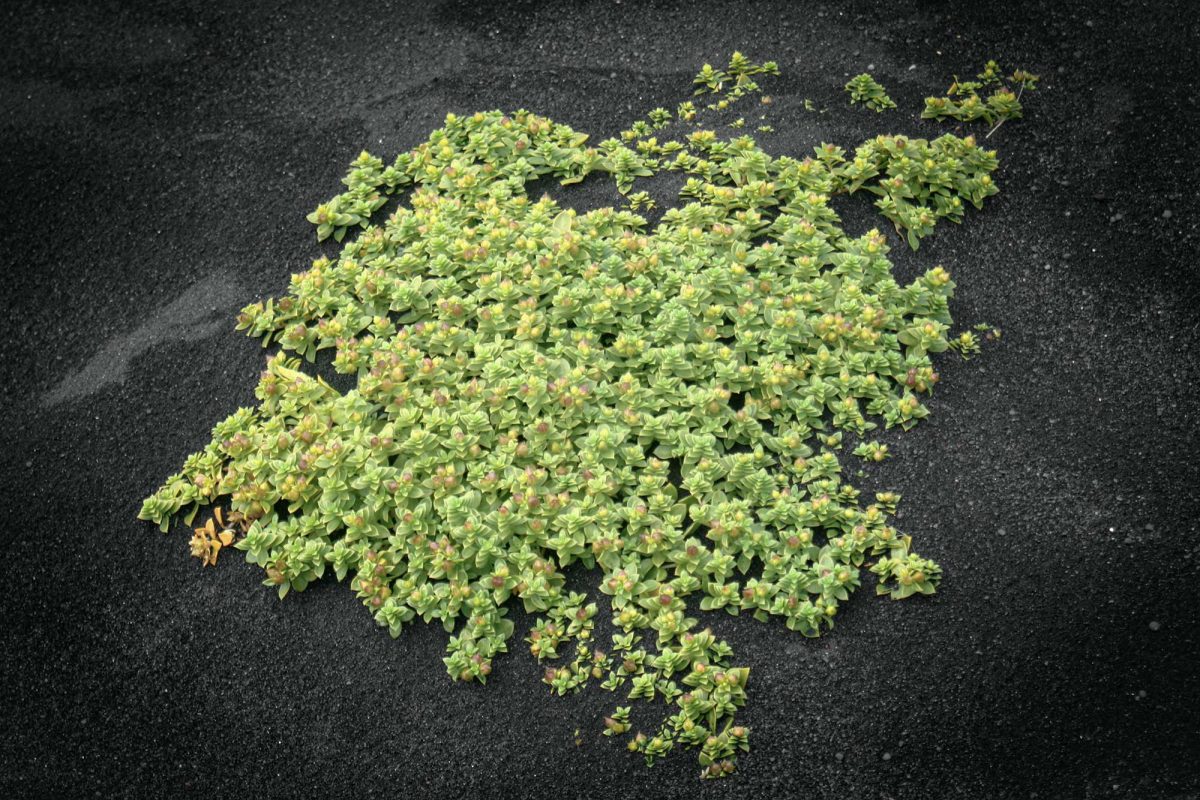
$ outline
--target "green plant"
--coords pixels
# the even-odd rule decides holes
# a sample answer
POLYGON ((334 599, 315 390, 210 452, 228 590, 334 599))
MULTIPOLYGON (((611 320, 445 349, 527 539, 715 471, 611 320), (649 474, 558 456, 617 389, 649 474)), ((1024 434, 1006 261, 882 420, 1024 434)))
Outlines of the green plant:
POLYGON ((881 462, 890 456, 889 449, 886 444, 875 442, 863 442, 853 450, 853 454, 868 461, 881 462))
POLYGON ((1032 91, 1037 88, 1039 77, 1019 68, 1006 78, 995 61, 990 59, 974 81, 960 81, 956 75, 945 97, 928 97, 921 118, 940 120, 949 118, 964 122, 982 121, 993 126, 985 138, 990 137, 1005 121, 1022 117, 1021 95, 1027 90, 1032 91), (988 89, 992 92, 985 98, 979 92, 988 89))
MULTIPOLYGON (((144 502, 140 516, 168 529, 172 517, 226 504, 245 535, 228 538, 283 596, 332 573, 345 580, 392 637, 416 620, 440 622, 452 635, 444 661, 452 679, 484 682, 515 631, 507 611, 516 602, 535 619, 525 640, 555 694, 579 691, 590 682, 671 709, 655 733, 634 731, 625 705, 604 721, 605 735, 630 735, 627 746, 651 764, 678 745, 697 749, 705 778, 729 775, 750 734, 734 717, 745 701, 749 670, 732 663, 732 649, 701 625, 695 610, 782 618, 788 628, 813 637, 832 628, 839 608, 869 571, 894 599, 933 592, 941 571, 889 523, 899 497, 881 492, 870 502, 841 478, 842 433, 916 425, 938 378, 932 356, 951 347, 970 353, 978 342, 949 332, 954 283, 940 266, 903 285, 893 277, 884 235, 847 236, 828 199, 866 186, 913 245, 941 218, 962 219, 960 197, 978 205, 995 187, 981 182, 996 164, 970 141, 947 136, 932 143, 884 136, 864 144, 851 162, 831 144, 802 159, 767 154, 748 135, 725 141, 706 128, 661 143, 644 130, 590 147, 585 135, 530 112, 447 115, 444 126, 388 167, 366 152, 352 164, 345 191, 312 216, 320 239, 363 227, 334 258, 319 258, 279 297, 245 307, 237 326, 280 350, 269 358, 256 390, 259 405, 240 409, 214 427, 212 441, 144 502), (633 183, 664 169, 687 174, 682 205, 667 210, 655 231, 634 211, 604 208, 582 214, 526 192, 531 181, 549 175, 567 184, 606 174, 636 208, 650 200, 633 183), (604 606, 564 587, 563 569, 577 563, 597 569, 604 606), (358 381, 344 394, 300 367, 322 350, 333 350, 333 369, 358 381), (379 201, 410 184, 411 199, 378 221, 379 201), (595 631, 601 618, 615 628, 606 647, 595 631)), ((736 54, 727 71, 703 70, 697 81, 706 92, 766 71, 736 54)), ((660 108, 650 116, 653 125, 692 123, 697 111, 685 103, 672 124, 660 108)), ((222 517, 201 537, 207 554, 222 517)))
POLYGON ((875 204, 905 237, 914 250, 918 248, 920 240, 931 233, 939 219, 948 219, 957 223, 962 221, 965 209, 964 200, 979 210, 986 198, 999 192, 990 174, 999 166, 995 151, 984 151, 976 145, 974 137, 961 138, 947 134, 933 141, 896 136, 880 136, 859 146, 853 160, 846 162, 842 150, 825 144, 824 158, 835 170, 835 191, 852 193, 862 188, 880 197, 875 204))
MULTIPOLYGON (((741 53, 734 51, 726 70, 715 69, 709 64, 704 64, 701 70, 694 79, 695 95, 709 93, 725 96, 707 106, 708 110, 723 110, 746 95, 760 91, 760 87, 752 76, 759 75, 779 75, 779 70, 776 62, 770 61, 759 64, 752 62, 741 53), (727 82, 732 82, 732 88, 726 88, 727 82)), ((763 98, 764 103, 769 103, 769 98, 763 98)))
POLYGON ((862 103, 877 112, 896 108, 896 104, 886 93, 884 87, 880 84, 868 73, 862 73, 850 80, 844 87, 851 97, 851 103, 862 103))

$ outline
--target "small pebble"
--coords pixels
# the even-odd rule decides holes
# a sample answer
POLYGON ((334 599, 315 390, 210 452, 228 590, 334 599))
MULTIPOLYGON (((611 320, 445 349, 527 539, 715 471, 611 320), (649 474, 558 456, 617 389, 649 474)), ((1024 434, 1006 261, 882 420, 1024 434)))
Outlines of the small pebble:
POLYGON ((892 756, 890 752, 885 752, 881 758, 885 761, 890 761, 892 756))
POLYGON ((1157 621, 1152 621, 1148 624, 1151 631, 1157 631, 1161 629, 1161 624, 1157 621))
POLYGON ((1162 217, 1165 219, 1170 219, 1174 213, 1169 209, 1167 209, 1162 212, 1162 217))

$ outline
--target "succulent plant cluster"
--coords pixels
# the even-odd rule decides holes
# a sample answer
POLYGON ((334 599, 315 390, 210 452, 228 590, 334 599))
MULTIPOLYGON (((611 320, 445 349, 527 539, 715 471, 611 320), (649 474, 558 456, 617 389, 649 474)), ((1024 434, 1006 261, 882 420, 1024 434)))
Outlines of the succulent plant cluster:
POLYGON ((862 103, 877 112, 896 108, 896 103, 888 96, 884 87, 880 84, 868 73, 862 73, 851 79, 844 87, 851 97, 851 104, 862 103))
POLYGON ((714 68, 709 64, 704 64, 697 76, 693 79, 694 95, 709 94, 717 95, 717 99, 706 106, 710 110, 724 110, 745 96, 759 92, 761 88, 752 76, 761 75, 779 75, 779 68, 775 62, 769 61, 759 64, 752 61, 739 52, 735 52, 724 70, 714 68))
MULTIPOLYGON (((929 142, 884 136, 863 144, 852 159, 830 144, 803 158, 768 155, 748 135, 726 140, 699 126, 690 102, 675 114, 657 108, 644 127, 696 126, 681 138, 660 142, 647 129, 589 146, 586 135, 527 111, 456 116, 390 165, 365 152, 350 166, 345 192, 313 212, 318 237, 348 238, 336 259, 322 258, 292 280, 288 294, 245 307, 237 325, 280 351, 269 359, 256 391, 259 406, 240 409, 214 428, 212 441, 144 503, 141 516, 167 528, 173 516, 223 504, 249 527, 234 544, 283 596, 331 572, 351 585, 379 623, 397 637, 410 621, 439 621, 452 635, 444 662, 452 679, 485 681, 515 630, 507 612, 514 602, 537 618, 526 639, 554 693, 574 692, 593 680, 632 699, 661 700, 672 710, 656 732, 635 732, 625 706, 605 720, 604 734, 628 736, 628 746, 651 763, 679 745, 697 748, 705 778, 729 774, 750 733, 733 718, 745 699, 748 670, 731 663, 732 649, 700 624, 696 610, 779 618, 806 637, 830 630, 841 606, 870 572, 878 593, 897 598, 933 593, 942 573, 890 523, 899 498, 886 492, 868 499, 842 478, 842 433, 863 437, 880 425, 908 429, 929 414, 923 402, 940 379, 932 356, 949 348, 972 352, 978 342, 949 334, 954 281, 938 266, 905 285, 894 278, 883 234, 849 237, 829 203, 832 194, 866 188, 913 245, 942 218, 956 220, 991 193, 995 156, 953 135, 929 142), (683 204, 667 210, 654 230, 634 211, 603 208, 583 214, 527 192, 532 181, 547 175, 569 184, 594 173, 615 181, 632 205, 644 204, 633 183, 664 169, 684 173, 683 204), (333 350, 333 368, 358 380, 345 394, 300 367, 322 350, 333 350), (565 588, 564 569, 576 563, 598 570, 603 604, 565 588), (384 221, 373 216, 398 189, 413 191, 384 221), (602 644, 595 622, 609 616, 616 632, 602 644)), ((701 72, 701 91, 745 86, 749 75, 772 71, 736 57, 727 70, 701 72)), ((863 444, 854 452, 876 462, 888 455, 882 445, 863 444)))
POLYGON ((1020 118, 1022 114, 1021 96, 1025 90, 1036 90, 1039 77, 1019 68, 1006 77, 995 60, 989 60, 974 81, 962 81, 955 77, 944 97, 927 97, 921 118, 938 120, 953 119, 963 122, 973 122, 979 120, 993 126, 992 131, 1008 120, 1020 118), (986 97, 980 93, 990 91, 986 97))
POLYGON ((911 248, 918 249, 920 239, 932 233, 938 220, 947 219, 957 223, 962 221, 966 202, 980 210, 985 199, 999 192, 990 174, 999 166, 995 151, 986 151, 978 147, 973 136, 962 138, 947 134, 932 141, 896 136, 880 136, 859 146, 852 161, 843 162, 841 149, 826 144, 826 160, 836 165, 840 181, 836 189, 852 193, 861 188, 880 197, 875 203, 881 213, 895 225, 897 232, 904 234, 911 248))

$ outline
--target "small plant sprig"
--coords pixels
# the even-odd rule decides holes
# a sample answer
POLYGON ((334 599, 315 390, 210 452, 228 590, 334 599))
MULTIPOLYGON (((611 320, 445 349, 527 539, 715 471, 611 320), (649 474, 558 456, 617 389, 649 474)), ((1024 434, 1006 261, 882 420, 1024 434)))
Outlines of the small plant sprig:
POLYGON ((746 95, 761 91, 758 83, 751 78, 756 75, 779 75, 779 67, 774 61, 768 61, 761 64, 753 62, 741 53, 735 51, 732 55, 729 63, 725 70, 715 69, 709 64, 704 65, 692 82, 696 87, 694 95, 709 93, 724 96, 706 107, 711 110, 724 110, 746 95), (732 88, 726 88, 726 84, 732 82, 732 88))
POLYGON ((1005 121, 1021 118, 1023 110, 1020 100, 1023 92, 1037 89, 1038 76, 1021 69, 1016 70, 1006 78, 994 60, 989 60, 974 81, 960 81, 956 75, 945 97, 928 97, 921 118, 939 120, 950 118, 963 122, 981 120, 992 127, 984 138, 989 138, 1005 121), (991 91, 985 98, 980 91, 991 91))
POLYGON ((986 323, 980 323, 973 326, 973 331, 965 331, 949 339, 948 343, 949 347, 959 352, 965 360, 969 360, 972 356, 982 351, 981 334, 982 340, 990 342, 1001 339, 1002 334, 1001 330, 986 323))
POLYGON ((850 95, 850 104, 861 103, 878 112, 896 108, 895 102, 888 96, 884 87, 880 84, 868 73, 862 73, 853 78, 845 85, 845 89, 850 95))
POLYGON ((858 445, 853 452, 853 454, 865 460, 878 463, 883 461, 890 456, 889 449, 886 444, 870 441, 872 442, 864 442, 858 445))
MULTIPOLYGON (((869 502, 842 477, 843 431, 862 437, 880 426, 910 429, 929 414, 922 401, 939 381, 933 358, 947 349, 975 353, 975 333, 949 336, 954 283, 940 266, 903 285, 894 278, 883 234, 847 235, 828 200, 865 187, 914 248, 941 217, 961 221, 963 199, 978 207, 994 191, 995 155, 948 134, 932 142, 885 136, 861 144, 852 160, 828 143, 803 159, 768 154, 747 134, 728 141, 703 128, 662 142, 647 134, 670 119, 657 108, 642 131, 590 147, 585 134, 526 111, 447 115, 444 125, 390 166, 366 153, 352 164, 345 193, 313 213, 318 238, 345 239, 341 252, 294 276, 287 294, 243 308, 237 326, 279 350, 269 358, 256 388, 257 406, 240 409, 214 427, 210 443, 144 501, 140 516, 167 530, 172 519, 218 503, 231 509, 196 529, 192 551, 209 564, 225 546, 240 549, 282 598, 332 572, 395 638, 413 621, 438 622, 452 635, 443 662, 453 680, 485 682, 515 631, 507 610, 516 602, 536 620, 526 642, 553 694, 578 692, 592 681, 631 700, 665 703, 669 714, 653 733, 636 732, 623 705, 603 725, 650 765, 678 746, 696 748, 705 779, 729 775, 750 734, 734 717, 746 699, 749 673, 693 614, 695 609, 782 619, 787 628, 814 637, 832 628, 839 608, 868 574, 893 599, 934 592, 942 572, 891 524, 899 496, 880 492, 869 502), (630 207, 581 213, 527 193, 530 183, 547 175, 569 185, 596 173, 614 181, 630 207), (665 169, 685 174, 681 205, 666 210, 653 233, 636 211, 650 200, 632 184, 665 169), (357 380, 345 393, 300 367, 322 350, 333 351, 333 370, 357 380), (599 572, 597 598, 566 590, 564 571, 576 563, 599 572), (607 602, 616 632, 608 649, 596 642, 597 599, 607 602), (413 186, 411 197, 383 221, 371 216, 401 186, 413 186)), ((702 70, 703 91, 758 90, 748 76, 778 71, 735 54, 725 71, 702 70)), ((882 445, 863 444, 855 453, 879 461, 888 454, 882 445)), ((696 110, 687 102, 676 116, 691 123, 696 110)))
POLYGON ((643 191, 630 194, 626 198, 628 206, 631 210, 635 211, 641 208, 652 209, 656 207, 656 201, 647 193, 643 191))

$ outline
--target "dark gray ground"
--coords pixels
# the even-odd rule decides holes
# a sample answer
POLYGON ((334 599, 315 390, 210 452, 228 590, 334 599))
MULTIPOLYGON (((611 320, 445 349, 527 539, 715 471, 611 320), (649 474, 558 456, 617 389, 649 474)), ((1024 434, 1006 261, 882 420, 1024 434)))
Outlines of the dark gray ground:
MULTIPOLYGON (((8 332, 2 352, 4 552, 0 568, 0 797, 488 796, 953 798, 1197 797, 1198 727, 1197 358, 1197 33, 1190 4, 968 4, 962 12, 911 2, 824 8, 809 4, 501 6, 494 12, 448 3, 389 9, 341 2, 218 9, 211 3, 163 3, 134 10, 90 2, 67 6, 6 4, 0 67, 0 175, 8 332), (834 633, 816 642, 748 619, 716 621, 751 671, 753 749, 732 781, 699 783, 692 752, 647 769, 597 731, 614 698, 601 690, 551 700, 525 648, 501 660, 488 687, 452 685, 443 671, 441 629, 413 628, 392 642, 342 585, 319 585, 282 603, 259 584, 261 573, 230 556, 208 571, 187 556, 185 532, 165 537, 134 519, 142 497, 207 441, 212 424, 252 398, 263 352, 231 324, 242 304, 280 291, 319 252, 304 214, 339 189, 345 164, 366 146, 387 159, 421 141, 448 111, 527 107, 603 139, 655 104, 674 107, 703 61, 723 61, 733 49, 780 61, 768 148, 801 155, 823 139, 851 147, 876 132, 939 133, 916 119, 923 98, 991 57, 1044 75, 1024 120, 996 133, 1002 193, 960 227, 945 224, 916 255, 895 250, 902 274, 944 262, 960 284, 955 316, 1002 326, 1004 342, 970 363, 946 357, 930 423, 889 440, 899 456, 871 474, 869 484, 903 492, 902 525, 948 574, 936 599, 895 603, 859 593, 834 633), (901 107, 883 116, 847 105, 842 83, 870 68, 901 107), (829 114, 804 113, 806 96, 829 114)), ((840 205, 854 233, 883 223, 859 197, 840 205)), ((588 189, 570 202, 604 202, 588 189)))

